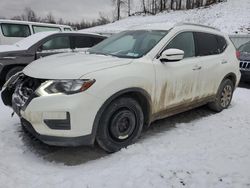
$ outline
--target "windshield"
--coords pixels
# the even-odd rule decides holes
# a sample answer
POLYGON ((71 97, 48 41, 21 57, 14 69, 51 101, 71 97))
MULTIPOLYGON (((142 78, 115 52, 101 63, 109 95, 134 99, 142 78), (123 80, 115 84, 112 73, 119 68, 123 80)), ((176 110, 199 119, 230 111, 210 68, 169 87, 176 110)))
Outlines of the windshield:
POLYGON ((168 32, 169 31, 162 31, 142 30, 138 30, 136 31, 126 31, 115 35, 107 39, 90 49, 87 51, 91 54, 95 54, 110 55, 119 57, 124 58, 139 58, 147 54, 168 32))

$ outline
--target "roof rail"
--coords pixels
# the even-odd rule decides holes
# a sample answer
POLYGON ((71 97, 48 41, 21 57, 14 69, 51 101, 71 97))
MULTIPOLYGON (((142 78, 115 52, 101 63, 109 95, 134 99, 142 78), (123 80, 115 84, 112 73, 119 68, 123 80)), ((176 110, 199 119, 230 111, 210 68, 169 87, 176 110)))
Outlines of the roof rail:
POLYGON ((212 29, 219 31, 221 31, 219 29, 214 27, 200 24, 194 23, 180 22, 182 23, 177 23, 175 26, 189 25, 197 26, 204 27, 212 29))

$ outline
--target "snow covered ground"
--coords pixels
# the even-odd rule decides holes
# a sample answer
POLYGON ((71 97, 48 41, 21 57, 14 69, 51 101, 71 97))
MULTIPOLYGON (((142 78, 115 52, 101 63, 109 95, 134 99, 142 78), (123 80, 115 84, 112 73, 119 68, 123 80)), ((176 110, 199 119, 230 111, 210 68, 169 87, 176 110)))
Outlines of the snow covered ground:
POLYGON ((0 102, 0 187, 86 187, 90 188, 103 187, 113 188, 124 187, 138 188, 157 187, 165 187, 234 188, 250 188, 250 103, 249 99, 250 93, 250 89, 238 88, 235 94, 232 104, 229 109, 215 115, 205 107, 194 110, 154 123, 150 129, 143 133, 142 138, 135 144, 114 154, 108 155, 101 150, 97 148, 80 147, 76 148, 66 148, 50 147, 33 140, 22 131, 17 117, 10 118, 11 111, 0 102))
POLYGON ((135 16, 131 17, 109 24, 102 26, 94 27, 83 31, 95 32, 106 33, 110 33, 122 31, 130 28, 134 26, 157 23, 173 23, 186 22, 197 23, 212 26, 218 28, 222 31, 226 33, 231 34, 236 32, 249 33, 250 31, 247 31, 247 28, 250 28, 250 12, 249 14, 250 6, 250 0, 227 0, 227 2, 222 3, 214 5, 208 8, 203 8, 191 10, 166 12, 155 16, 135 16))

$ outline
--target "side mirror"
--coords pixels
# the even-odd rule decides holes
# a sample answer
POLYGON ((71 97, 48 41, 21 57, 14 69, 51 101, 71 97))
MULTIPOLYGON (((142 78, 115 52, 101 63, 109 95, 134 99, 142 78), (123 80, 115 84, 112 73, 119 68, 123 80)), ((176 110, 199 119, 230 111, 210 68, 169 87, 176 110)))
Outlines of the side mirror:
POLYGON ((162 52, 162 53, 159 59, 162 61, 179 61, 183 59, 184 57, 184 51, 179 49, 177 49, 171 48, 173 49, 168 49, 162 52))

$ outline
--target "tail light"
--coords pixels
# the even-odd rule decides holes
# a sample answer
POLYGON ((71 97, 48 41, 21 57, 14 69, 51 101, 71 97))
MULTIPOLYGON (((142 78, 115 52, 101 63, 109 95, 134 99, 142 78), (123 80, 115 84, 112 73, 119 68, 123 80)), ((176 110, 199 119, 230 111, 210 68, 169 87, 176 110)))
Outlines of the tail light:
POLYGON ((241 56, 240 51, 236 51, 236 56, 239 60, 240 58, 240 54, 241 56))

